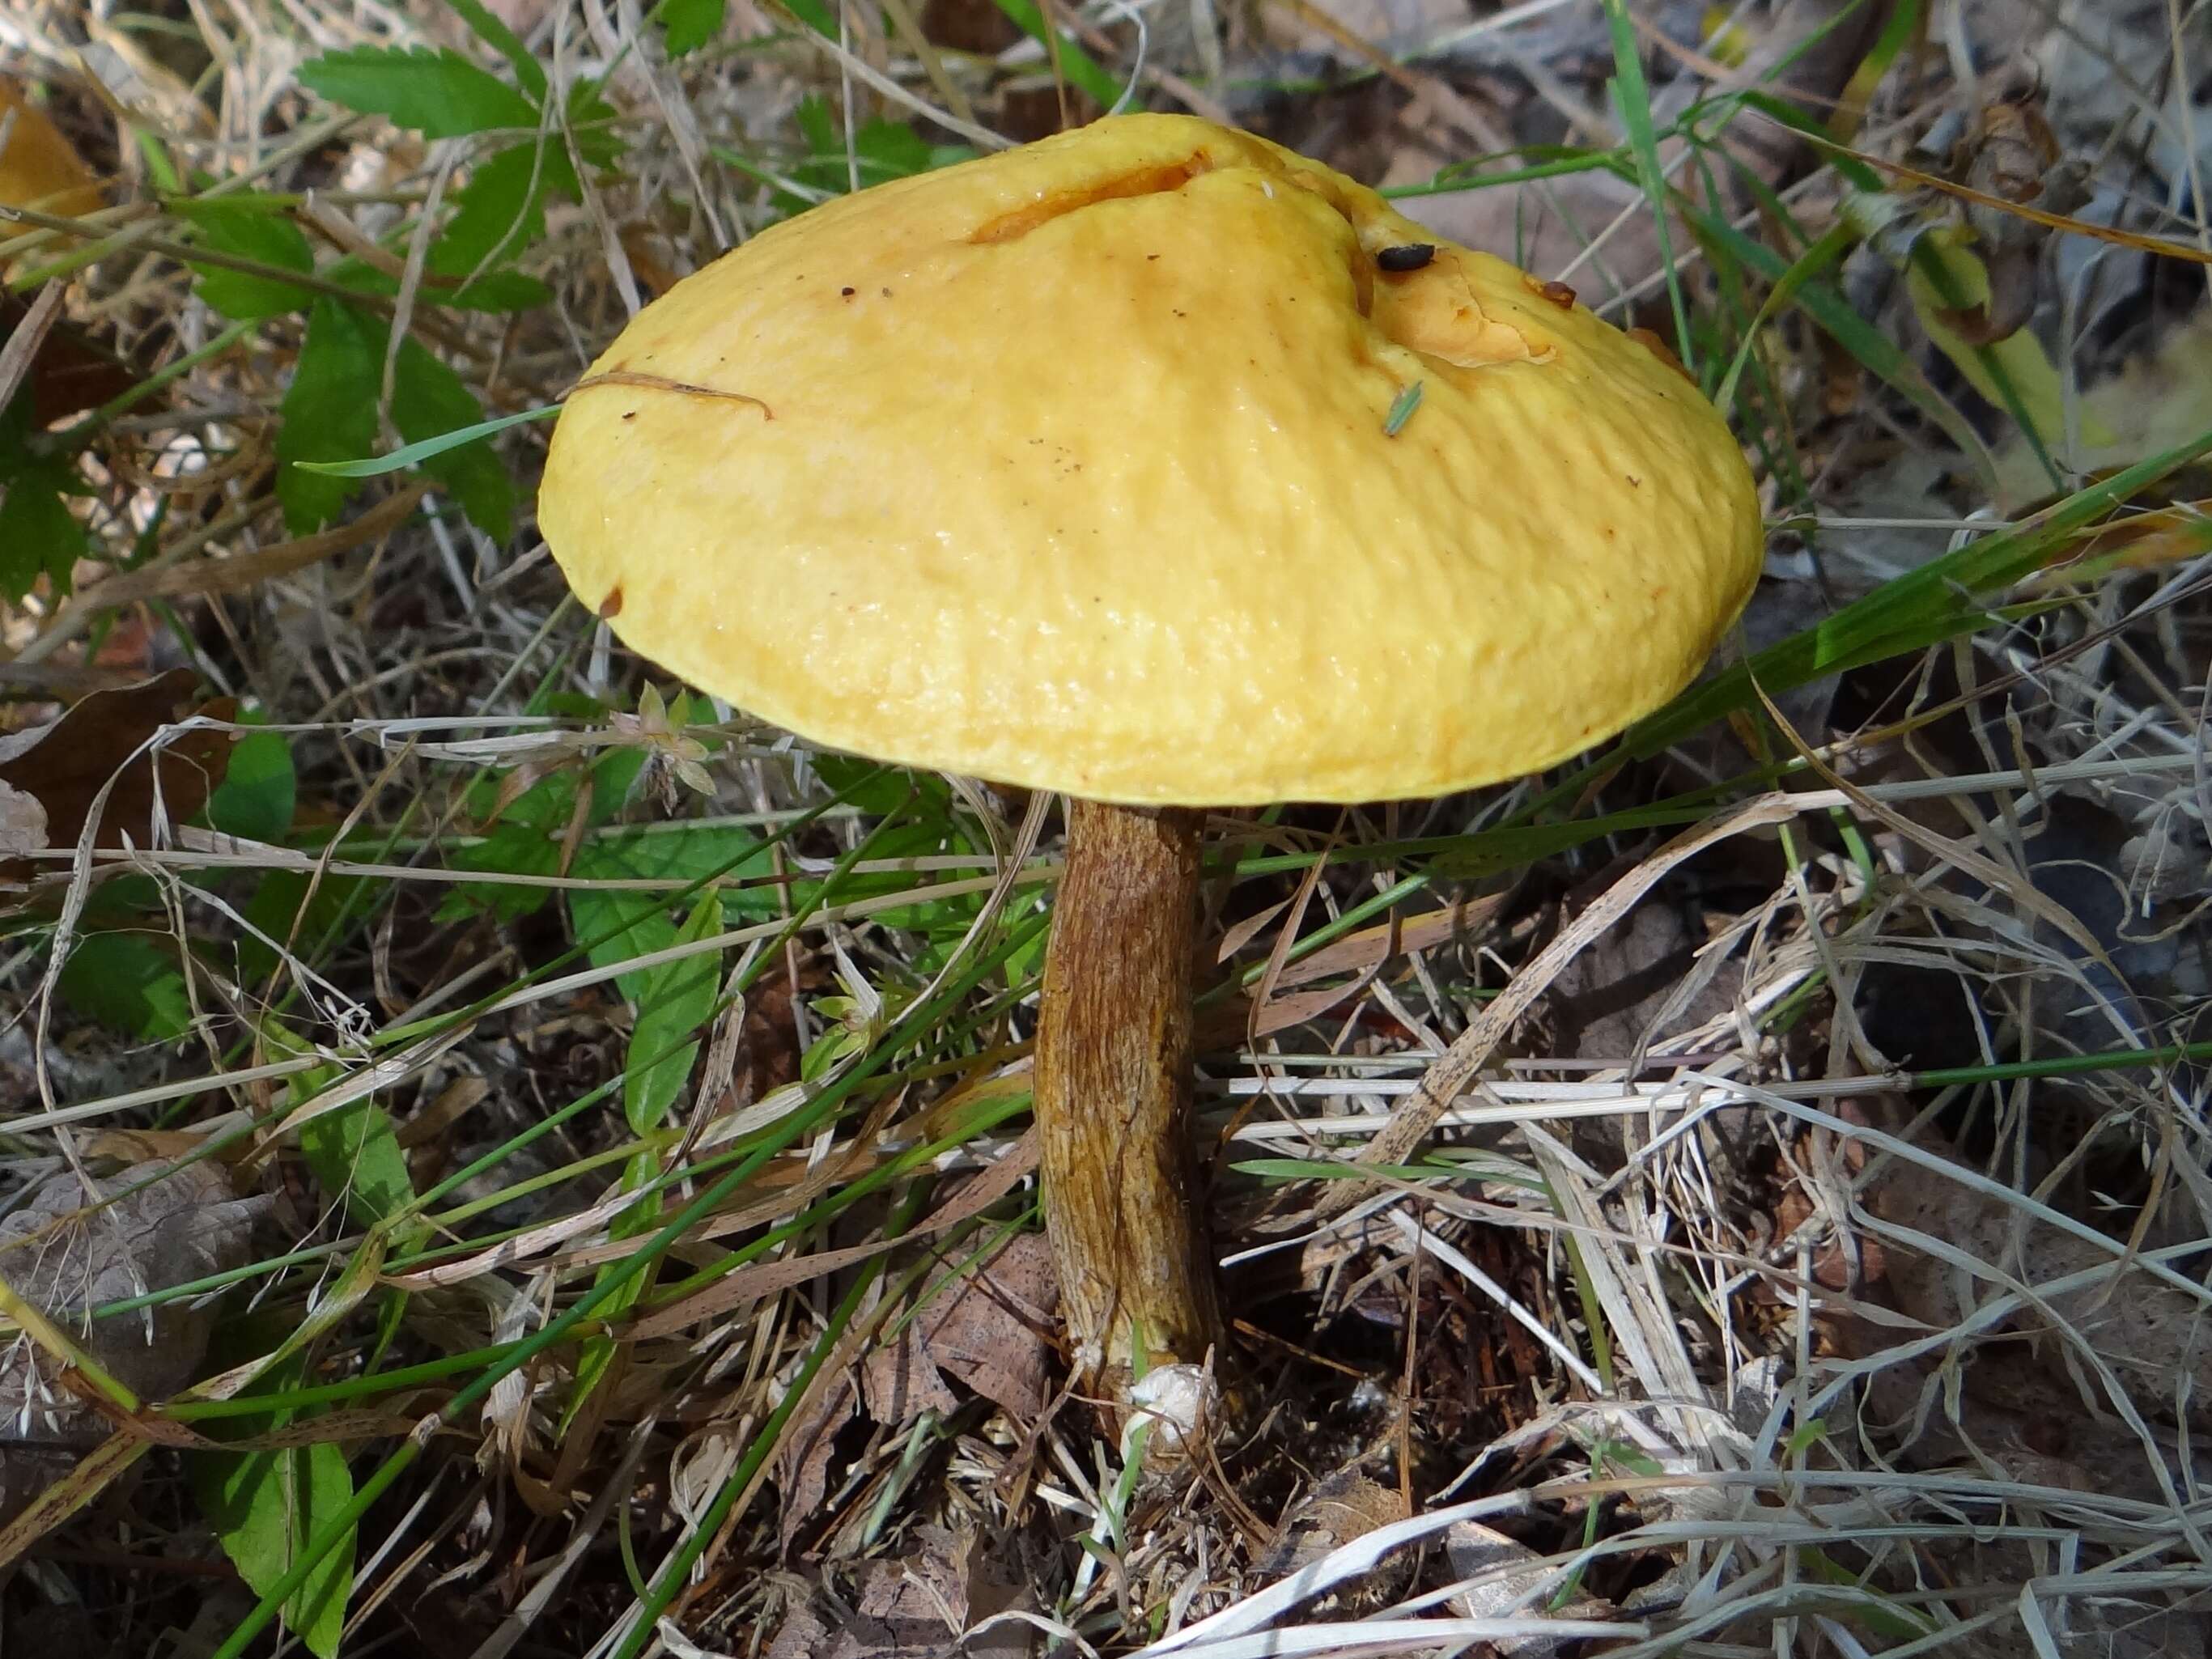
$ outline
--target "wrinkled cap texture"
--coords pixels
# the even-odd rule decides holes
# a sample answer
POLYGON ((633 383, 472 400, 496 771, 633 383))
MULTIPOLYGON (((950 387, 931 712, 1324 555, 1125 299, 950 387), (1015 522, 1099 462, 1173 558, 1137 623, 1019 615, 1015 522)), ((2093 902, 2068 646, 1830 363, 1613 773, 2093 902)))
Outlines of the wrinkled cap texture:
POLYGON ((1138 114, 839 199, 777 226, 684 282, 636 318, 570 395, 557 426, 538 506, 543 532, 574 588, 629 646, 671 672, 813 741, 874 757, 1126 804, 1232 805, 1427 796, 1539 770, 1613 734, 1687 683, 1747 599, 1760 564, 1761 528, 1751 476, 1724 423, 1671 362, 1503 260, 1435 240, 1370 191, 1265 141, 1192 118, 1138 114))

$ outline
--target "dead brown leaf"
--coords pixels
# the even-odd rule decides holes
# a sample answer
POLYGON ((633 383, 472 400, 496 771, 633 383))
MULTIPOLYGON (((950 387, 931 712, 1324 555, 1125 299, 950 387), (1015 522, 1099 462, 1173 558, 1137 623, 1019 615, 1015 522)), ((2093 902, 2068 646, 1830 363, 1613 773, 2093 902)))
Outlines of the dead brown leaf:
POLYGON ((96 179, 64 135, 41 108, 27 100, 13 80, 0 80, 0 204, 14 206, 38 206, 55 214, 75 216, 94 211, 104 204, 96 179))
MULTIPOLYGON (((1446 1530, 1443 1544, 1451 1571, 1463 1582, 1452 1595, 1453 1611, 1471 1619, 1540 1616, 1555 1611, 1547 1605, 1557 1576, 1535 1551, 1499 1532, 1474 1522, 1460 1522, 1446 1530)), ((1533 1635, 1500 1639, 1494 1650, 1504 1659, 1549 1659, 1571 1642, 1580 1648, 1582 1638, 1533 1635)), ((1602 1620, 1614 1612, 1611 1605, 1583 1594, 1555 1612, 1558 1617, 1575 1620, 1602 1620)))
POLYGON ((305 568, 391 532, 412 513, 429 488, 418 479, 377 501, 356 518, 310 534, 228 558, 203 559, 120 572, 84 589, 47 630, 49 637, 71 618, 149 599, 244 592, 305 568))
POLYGON ((793 1609, 767 1650, 766 1659, 935 1659, 956 1652, 976 1659, 1019 1659, 1033 1648, 1034 1627, 1007 1620, 972 1640, 961 1639, 976 1625, 1026 1601, 1027 1593, 1003 1580, 980 1536, 963 1540, 939 1528, 924 1527, 919 1534, 925 1549, 915 1555, 871 1564, 860 1584, 856 1618, 835 1617, 809 1606, 793 1609))
POLYGON ((816 1518, 825 1494, 838 1437, 857 1415, 858 1395, 848 1376, 832 1380, 793 1420, 775 1460, 775 1480, 781 1498, 778 1530, 778 1554, 787 1559, 801 1532, 816 1518))
MULTIPOLYGON (((97 804, 100 813, 94 844, 110 848, 151 844, 157 804, 167 823, 177 824, 198 814, 227 770, 234 735, 222 730, 196 730, 179 735, 151 754, 141 752, 161 728, 193 714, 228 720, 235 713, 234 699, 195 702, 198 676, 182 667, 126 690, 95 692, 80 700, 54 723, 0 739, 0 786, 30 798, 45 814, 46 845, 74 847, 97 804)), ((24 866, 0 865, 0 877, 22 880, 24 866)))
MULTIPOLYGON (((207 1144, 208 1134, 194 1130, 112 1129, 101 1131, 91 1136, 82 1147, 82 1156, 88 1162, 105 1161, 114 1164, 146 1165, 186 1158, 199 1152, 207 1144)), ((247 1156, 252 1149, 246 1138, 240 1137, 216 1150, 210 1157, 222 1164, 235 1164, 247 1156)))
MULTIPOLYGON (((40 331, 37 338, 23 337, 31 356, 22 377, 30 392, 32 421, 42 428, 77 411, 93 408, 125 395, 138 380, 132 369, 66 321, 41 319, 34 305, 13 294, 0 294, 0 337, 12 344, 27 328, 40 331)), ((41 295, 52 294, 57 306, 63 290, 58 283, 40 290, 41 295)))
POLYGON ((0 1463, 0 1514, 10 1517, 0 1529, 0 1571, 46 1537, 154 1448, 152 1441, 120 1434, 112 1436, 82 1457, 68 1449, 27 1443, 9 1446, 0 1463))
MULTIPOLYGON (((1362 1459, 1334 1470, 1285 1512, 1272 1545, 1254 1567, 1255 1580, 1261 1584, 1274 1583, 1319 1562, 1336 1550, 1383 1527, 1405 1520, 1409 1513, 1402 1489, 1394 1482, 1376 1479, 1362 1459)), ((1370 1612, 1397 1598, 1412 1579, 1413 1553, 1401 1550, 1368 1572, 1336 1589, 1320 1603, 1321 1609, 1370 1612)))
MULTIPOLYGON (((749 1302, 859 1263, 896 1246, 901 1240, 879 1239, 865 1244, 805 1253, 781 1260, 746 1264, 677 1304, 639 1317, 626 1334, 640 1340, 675 1334, 699 1321, 727 1314, 749 1302)), ((1035 1170, 1037 1154, 1033 1130, 984 1171, 980 1172, 905 1238, 908 1243, 950 1228, 982 1212, 1035 1170)), ((709 1238, 804 1206, 805 1187, 719 1220, 699 1235, 709 1238)), ((612 1255, 578 1251, 570 1259, 579 1261, 612 1260, 612 1255)), ((817 1168, 834 1177, 840 1170, 827 1162, 817 1168)), ((873 1136, 854 1137, 862 1145, 873 1136)))
POLYGON ((929 1407, 948 1412, 959 1403, 944 1379, 948 1375, 997 1404, 1021 1425, 1032 1421, 1045 1408, 1057 1288, 1049 1249, 1042 1234, 1016 1234, 988 1260, 963 1273, 942 1274, 924 1294, 922 1310, 895 1342, 872 1351, 862 1369, 866 1409, 878 1421, 895 1427, 929 1407))
MULTIPOLYGON (((87 1184, 66 1169, 48 1176, 0 1224, 0 1274, 16 1295, 44 1314, 106 1372, 143 1400, 159 1401, 191 1382, 203 1358, 214 1312, 182 1300, 157 1304, 126 1316, 93 1321, 88 1310, 241 1266, 248 1257, 255 1200, 240 1200, 222 1166, 203 1160, 178 1168, 142 1164, 87 1184)), ((75 1452, 106 1437, 103 1417, 62 1379, 67 1364, 29 1340, 20 1340, 0 1355, 0 1419, 9 1424, 13 1443, 0 1449, 0 1505, 19 1509, 70 1468, 75 1452)))
POLYGON ((0 855, 18 854, 42 849, 49 844, 48 817, 45 808, 36 797, 0 782, 0 855))

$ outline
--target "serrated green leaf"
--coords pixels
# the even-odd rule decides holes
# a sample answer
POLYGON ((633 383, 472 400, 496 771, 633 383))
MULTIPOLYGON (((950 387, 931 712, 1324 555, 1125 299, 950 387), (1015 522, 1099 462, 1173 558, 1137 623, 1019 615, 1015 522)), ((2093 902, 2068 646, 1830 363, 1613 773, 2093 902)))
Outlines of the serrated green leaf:
POLYGON ((276 452, 279 464, 276 487, 288 527, 295 535, 310 532, 337 515, 356 487, 349 481, 302 471, 295 462, 346 459, 368 453, 375 447, 377 418, 375 388, 381 383, 384 329, 377 321, 356 307, 325 296, 315 300, 292 380, 282 404, 276 452))
MULTIPOLYGON (((305 1556, 308 1542, 351 1502, 355 1487, 343 1450, 334 1443, 320 1443, 278 1451, 192 1452, 186 1460, 194 1495, 243 1580, 258 1594, 265 1595, 305 1556)), ((356 1535, 349 1527, 337 1547, 321 1559, 282 1608, 284 1625, 319 1659, 331 1659, 338 1650, 346 1606, 353 1587, 356 1535)), ((303 1368, 295 1360, 263 1382, 282 1386, 299 1382, 303 1368)), ((266 1425, 246 1419, 248 1431, 285 1425, 294 1413, 273 1410, 266 1425)))
POLYGON ((64 497, 78 493, 76 478, 66 463, 48 458, 20 459, 0 486, 0 596, 11 602, 21 601, 43 575, 60 596, 72 591, 74 566, 89 547, 85 530, 68 508, 64 497))
MULTIPOLYGON (((418 290, 418 303, 434 303, 449 309, 503 313, 527 310, 549 301, 551 290, 537 279, 510 270, 494 270, 457 289, 427 284, 418 290)), ((399 284, 395 277, 371 269, 362 261, 349 259, 332 265, 325 274, 329 280, 362 295, 389 297, 397 294, 399 284)))
POLYGON ((840 38, 836 19, 820 0, 780 0, 780 3, 802 23, 823 37, 833 41, 840 38))
MULTIPOLYGON (((624 1113, 632 1132, 641 1135, 656 1127, 688 1080, 699 1044, 684 1038, 702 1027, 713 1014, 720 986, 721 952, 705 951, 644 971, 624 1072, 624 1113)), ((721 908, 718 895, 711 890, 701 895, 672 942, 688 945, 711 937, 721 925, 721 908)))
MULTIPOLYGON (((317 463, 352 462, 372 453, 376 441, 376 387, 380 386, 387 331, 382 323, 356 307, 325 298, 316 301, 291 386, 285 396, 276 448, 280 466, 278 487, 289 528, 300 534, 331 520, 343 507, 360 474, 317 463)), ((500 540, 512 532, 513 483, 495 453, 465 442, 445 447, 427 441, 483 427, 483 411, 473 393, 451 368, 410 337, 402 340, 395 367, 392 416, 403 436, 427 447, 416 452, 426 470, 449 489, 473 522, 500 540)))
MULTIPOLYGON (((392 410, 393 422, 405 439, 418 443, 482 425, 484 414, 476 398, 455 372, 412 337, 402 338, 396 362, 392 410)), ((424 453, 422 469, 444 483, 473 523, 495 540, 505 541, 513 529, 514 485, 496 451, 483 446, 466 445, 424 453)))
POLYGON ((210 798, 207 810, 210 823, 222 833, 265 842, 281 842, 290 829, 296 801, 296 778, 288 740, 279 733, 262 732, 245 736, 233 746, 226 776, 210 798))
MULTIPOLYGON (((801 100, 794 118, 810 155, 792 169, 790 177, 812 190, 833 196, 848 192, 856 174, 861 188, 922 173, 973 154, 970 150, 934 146, 907 124, 874 118, 859 126, 851 136, 851 154, 848 158, 846 136, 828 100, 817 94, 801 100)), ((797 213, 812 204, 788 191, 777 191, 776 203, 785 211, 797 213)))
MULTIPOLYGON (((612 128, 618 113, 604 96, 596 81, 580 81, 572 87, 567 102, 569 129, 578 154, 590 167, 604 168, 611 166, 624 153, 624 146, 612 128)), ((580 195, 573 178, 561 185, 571 196, 580 195)))
MULTIPOLYGON (((1111 109, 1120 100, 1123 88, 1115 78, 1092 58, 1070 33, 1055 30, 1057 40, 1048 34, 1045 20, 1035 0, 994 0, 998 9, 1033 40, 1046 46, 1048 58, 1056 58, 1058 70, 1070 83, 1081 89, 1104 107, 1111 109)), ((830 38, 836 38, 833 24, 830 38)))
POLYGON ((136 929, 89 933, 78 939, 59 975, 58 989, 76 1010, 138 1041, 167 1042, 183 1036, 191 1029, 191 1002, 173 939, 136 929))
POLYGON ((526 45, 505 21, 477 0, 448 0, 473 33, 503 56, 515 71, 518 82, 536 99, 542 100, 549 85, 545 71, 531 53, 526 45))
POLYGON ((658 11, 665 32, 665 47, 671 57, 681 57, 706 45, 720 33, 726 15, 727 0, 665 0, 658 11))
POLYGON ((466 278, 489 263, 502 262, 542 239, 546 233, 543 202, 548 189, 574 174, 564 156, 551 144, 526 143, 505 149, 475 165, 468 181, 454 197, 454 211, 432 249, 427 264, 433 274, 466 278))
MULTIPOLYGON (((194 226, 196 242, 210 249, 306 275, 314 271, 313 252, 302 231, 286 214, 248 198, 177 201, 173 210, 194 226)), ((209 307, 238 320, 257 319, 308 308, 316 300, 313 289, 278 279, 208 264, 193 264, 199 278, 196 292, 209 307)))
POLYGON ((22 390, 4 404, 0 404, 0 482, 14 477, 22 466, 36 459, 27 447, 27 441, 37 426, 33 400, 27 390, 22 390))
POLYGON ((538 125, 538 107, 519 90, 452 50, 363 47, 321 55, 301 64, 296 73, 301 82, 327 99, 362 112, 380 115, 431 138, 455 137, 498 129, 533 129, 538 125))

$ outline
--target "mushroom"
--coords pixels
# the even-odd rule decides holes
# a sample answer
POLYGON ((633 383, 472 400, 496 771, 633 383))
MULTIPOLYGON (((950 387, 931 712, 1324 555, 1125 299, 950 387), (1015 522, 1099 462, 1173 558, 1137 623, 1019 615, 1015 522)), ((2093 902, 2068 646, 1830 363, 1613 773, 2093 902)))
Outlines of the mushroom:
POLYGON ((1034 1110, 1063 1316, 1080 1376, 1125 1397, 1134 1372, 1202 1360, 1221 1325, 1189 1135, 1190 992, 1202 808, 1431 796, 1521 775, 1573 757, 1667 700, 1693 676, 1747 597, 1760 566, 1761 524, 1750 472, 1724 423, 1668 356, 1497 258, 1438 242, 1369 189, 1266 141, 1193 118, 1134 114, 836 200, 778 225, 678 285, 632 322, 571 394, 555 434, 538 507, 544 535, 576 592, 634 649, 687 680, 823 745, 1066 795, 1066 847, 1037 1019, 1034 1110))

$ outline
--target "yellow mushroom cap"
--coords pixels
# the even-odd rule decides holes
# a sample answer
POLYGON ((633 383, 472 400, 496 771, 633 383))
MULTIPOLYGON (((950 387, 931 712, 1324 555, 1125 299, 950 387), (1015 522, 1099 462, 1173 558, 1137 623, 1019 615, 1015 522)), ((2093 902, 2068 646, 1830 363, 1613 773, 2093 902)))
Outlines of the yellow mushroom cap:
POLYGON ((1760 566, 1761 527, 1751 475, 1724 422, 1671 362, 1504 261, 1450 245, 1377 257, 1436 240, 1370 190, 1265 141, 1192 118, 1136 114, 839 199, 775 227, 678 285, 635 319, 572 393, 557 425, 538 505, 541 528, 573 587, 632 648, 700 687, 817 743, 888 760, 1126 804, 1231 805, 1428 796, 1541 769, 1617 732, 1687 683, 1746 600, 1760 566))

